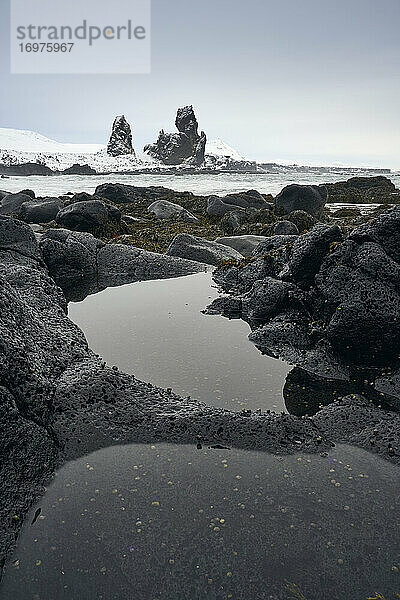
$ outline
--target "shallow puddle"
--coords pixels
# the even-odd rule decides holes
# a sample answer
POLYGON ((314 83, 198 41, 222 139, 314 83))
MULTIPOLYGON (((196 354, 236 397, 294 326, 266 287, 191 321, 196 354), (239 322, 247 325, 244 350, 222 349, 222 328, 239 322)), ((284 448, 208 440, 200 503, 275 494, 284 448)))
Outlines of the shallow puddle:
POLYGON ((200 273, 174 279, 139 282, 115 288, 110 288, 88 297, 81 303, 69 303, 69 316, 84 332, 92 349, 103 357, 109 364, 118 366, 122 371, 134 374, 137 378, 174 391, 183 396, 190 395, 211 405, 236 410, 244 408, 280 411, 285 410, 281 391, 290 367, 282 361, 263 356, 247 338, 251 328, 241 320, 230 321, 220 316, 205 315, 200 312, 219 295, 212 281, 212 273, 200 273))
POLYGON ((7 566, 0 590, 2 598, 16 600, 142 600, 231 599, 244 600, 304 598, 308 600, 365 600, 378 592, 391 599, 400 590, 399 499, 400 474, 398 468, 364 451, 339 445, 327 457, 308 455, 277 457, 258 452, 158 444, 113 447, 101 450, 68 464, 61 469, 38 506, 34 507, 26 519, 16 551, 7 566))

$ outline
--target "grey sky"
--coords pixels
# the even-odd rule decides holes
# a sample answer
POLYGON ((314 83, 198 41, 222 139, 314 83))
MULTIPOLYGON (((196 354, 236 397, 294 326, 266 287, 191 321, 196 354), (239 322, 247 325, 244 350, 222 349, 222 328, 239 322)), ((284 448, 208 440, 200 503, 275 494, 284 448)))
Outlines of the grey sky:
POLYGON ((247 157, 266 160, 292 160, 297 162, 367 164, 400 168, 400 0, 197 0, 152 0, 152 73, 148 75, 115 76, 33 75, 9 75, 8 30, 9 15, 8 0, 0 0, 2 50, 0 54, 1 74, 0 102, 1 126, 35 130, 61 141, 105 143, 114 114, 124 113, 133 126, 135 147, 139 148, 155 139, 160 128, 172 131, 176 108, 188 103, 194 105, 201 128, 205 130, 209 138, 220 137, 247 157))

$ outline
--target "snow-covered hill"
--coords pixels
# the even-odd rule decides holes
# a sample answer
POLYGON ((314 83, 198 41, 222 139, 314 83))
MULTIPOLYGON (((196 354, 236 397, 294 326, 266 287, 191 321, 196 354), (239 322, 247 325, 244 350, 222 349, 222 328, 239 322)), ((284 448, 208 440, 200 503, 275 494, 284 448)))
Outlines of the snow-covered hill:
POLYGON ((0 128, 0 150, 10 150, 14 151, 39 153, 88 154, 95 153, 105 148, 105 146, 100 144, 84 144, 62 143, 48 138, 38 133, 32 131, 4 128, 0 128))
POLYGON ((211 155, 218 156, 229 157, 235 160, 240 161, 245 160, 237 151, 221 140, 218 138, 214 140, 207 141, 206 146, 206 154, 211 155))

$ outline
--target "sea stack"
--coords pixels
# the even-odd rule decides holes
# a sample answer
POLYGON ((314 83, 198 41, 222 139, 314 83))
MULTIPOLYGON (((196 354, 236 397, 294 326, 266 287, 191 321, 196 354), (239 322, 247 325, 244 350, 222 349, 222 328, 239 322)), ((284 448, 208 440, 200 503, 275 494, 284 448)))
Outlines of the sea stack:
POLYGON ((107 147, 107 154, 114 157, 125 155, 130 155, 135 154, 133 147, 131 127, 124 115, 119 115, 114 120, 111 135, 107 147))
POLYGON ((192 105, 178 108, 175 124, 179 133, 166 133, 162 129, 156 142, 145 146, 144 151, 154 158, 168 165, 179 165, 187 161, 190 164, 201 166, 204 161, 206 138, 205 132, 198 133, 198 124, 192 105))

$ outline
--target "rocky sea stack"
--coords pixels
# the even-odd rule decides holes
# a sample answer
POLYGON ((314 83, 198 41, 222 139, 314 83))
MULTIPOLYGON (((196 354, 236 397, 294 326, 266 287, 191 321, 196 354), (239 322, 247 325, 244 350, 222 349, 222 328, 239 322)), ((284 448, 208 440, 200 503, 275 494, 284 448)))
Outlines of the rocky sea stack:
POLYGON ((200 135, 198 133, 198 124, 192 105, 178 109, 175 124, 179 133, 165 133, 162 129, 156 142, 145 146, 144 151, 154 158, 168 165, 179 165, 185 162, 185 161, 194 166, 201 166, 204 162, 206 142, 206 134, 202 131, 200 135))
POLYGON ((112 127, 112 132, 107 147, 107 154, 113 157, 121 156, 130 154, 134 155, 131 127, 123 114, 115 118, 112 127))

